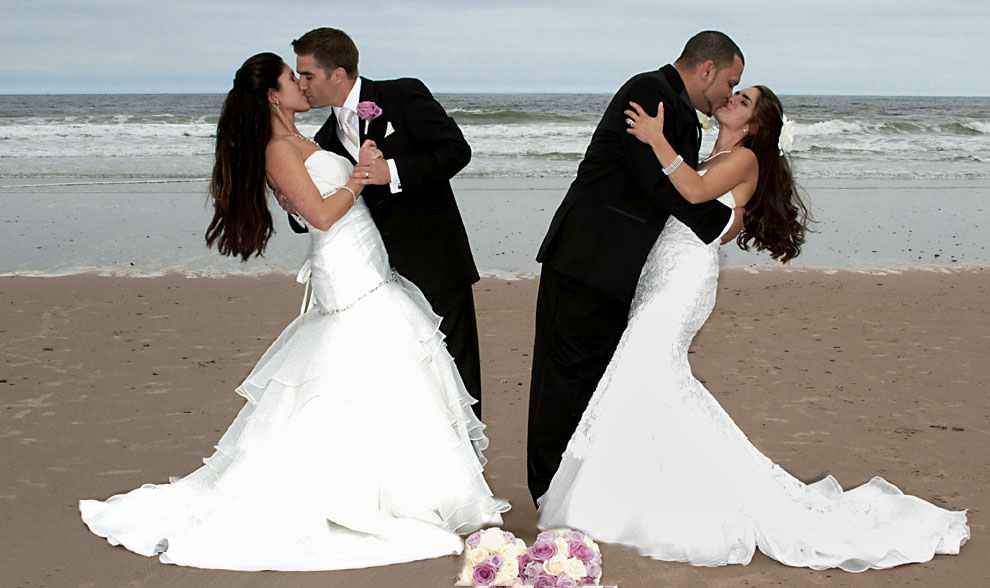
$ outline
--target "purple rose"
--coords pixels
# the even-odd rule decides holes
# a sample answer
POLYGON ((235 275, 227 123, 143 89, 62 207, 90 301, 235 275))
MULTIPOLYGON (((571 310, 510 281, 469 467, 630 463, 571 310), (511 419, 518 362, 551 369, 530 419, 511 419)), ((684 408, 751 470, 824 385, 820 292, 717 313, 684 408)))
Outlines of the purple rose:
POLYGON ((578 582, 578 586, 597 586, 597 581, 594 577, 590 576, 585 576, 587 577, 581 578, 578 582))
POLYGON ((531 560, 525 552, 523 555, 518 556, 517 561, 519 570, 522 571, 526 569, 526 567, 531 560))
POLYGON ((501 568, 501 567, 504 562, 504 557, 499 553, 493 553, 490 557, 488 561, 497 569, 501 568))
POLYGON ((528 562, 525 568, 520 568, 525 579, 531 584, 534 578, 544 572, 542 563, 539 561, 528 561, 528 562))
POLYGON ((476 565, 473 570, 472 581, 475 585, 489 585, 495 578, 497 574, 496 568, 487 562, 483 562, 476 565))
POLYGON ((566 533, 564 538, 569 542, 573 541, 578 542, 582 542, 585 536, 581 531, 575 530, 571 530, 566 533))
POLYGON ((537 541, 550 542, 554 542, 557 537, 557 533, 550 531, 545 531, 540 533, 537 537, 537 541))
POLYGON ((363 101, 358 103, 356 110, 357 114, 361 120, 371 120, 376 118, 382 114, 382 110, 374 101, 363 101))
POLYGON ((557 578, 556 587, 577 587, 577 581, 566 574, 563 574, 557 578))
POLYGON ((557 551, 556 545, 552 542, 538 540, 527 550, 527 554, 531 559, 539 561, 545 561, 556 555, 557 551))
POLYGON ((546 573, 542 573, 533 578, 532 583, 533 588, 551 588, 556 586, 556 580, 553 576, 546 573))
POLYGON ((477 547, 480 543, 480 532, 475 532, 469 536, 466 540, 467 545, 471 547, 477 547))
POLYGON ((601 568, 599 564, 592 562, 590 562, 585 565, 586 572, 589 577, 596 578, 600 577, 601 573, 601 568))
POLYGON ((574 557, 586 563, 592 561, 595 555, 594 550, 583 542, 577 542, 573 541, 568 543, 568 553, 569 557, 574 557))
POLYGON ((504 532, 503 534, 506 543, 510 544, 515 542, 516 538, 514 534, 510 532, 504 532))
POLYGON ((595 556, 591 559, 591 563, 598 564, 599 566, 602 562, 602 559, 600 553, 595 553, 595 556))

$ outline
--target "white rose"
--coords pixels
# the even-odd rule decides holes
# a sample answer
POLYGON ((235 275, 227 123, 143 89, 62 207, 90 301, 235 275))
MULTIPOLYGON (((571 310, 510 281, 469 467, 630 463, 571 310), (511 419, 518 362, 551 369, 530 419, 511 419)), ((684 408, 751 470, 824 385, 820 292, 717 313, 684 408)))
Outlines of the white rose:
POLYGON ((567 542, 562 537, 558 537, 555 541, 556 548, 558 554, 563 554, 565 558, 569 556, 569 550, 567 542))
POLYGON ((504 534, 499 528, 493 528, 482 531, 479 546, 490 552, 497 551, 505 542, 504 534))
POLYGON ((507 562, 509 560, 515 560, 522 554, 518 553, 516 544, 507 544, 502 546, 497 550, 507 562))
POLYGON ((592 547, 595 551, 597 554, 598 550, 598 549, 596 545, 592 539, 587 535, 586 534, 583 540, 583 541, 587 546, 592 547))
POLYGON ((480 546, 470 550, 468 553, 468 560, 472 566, 487 560, 490 556, 490 553, 485 549, 480 546))
POLYGON ((558 576, 563 573, 568 557, 559 553, 558 554, 547 560, 543 565, 544 570, 551 575, 558 576))
POLYGON ((566 563, 564 570, 567 575, 575 579, 581 579, 588 575, 585 565, 578 558, 569 558, 566 563))
POLYGON ((527 551, 527 547, 525 542, 521 539, 517 538, 515 542, 515 553, 517 557, 524 555, 527 551))
POLYGON ((498 576, 492 585, 508 585, 512 583, 512 579, 518 576, 519 571, 517 559, 506 559, 503 563, 498 572, 498 576), (507 579, 509 581, 503 581, 507 579))

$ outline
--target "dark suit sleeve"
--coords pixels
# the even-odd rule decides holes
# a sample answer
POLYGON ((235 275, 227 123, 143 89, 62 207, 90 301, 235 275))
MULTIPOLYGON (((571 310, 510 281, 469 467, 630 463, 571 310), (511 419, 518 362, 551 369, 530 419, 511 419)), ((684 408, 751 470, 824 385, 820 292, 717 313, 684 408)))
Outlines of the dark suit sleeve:
POLYGON ((692 134, 697 133, 695 113, 682 104, 680 97, 664 90, 663 86, 644 80, 631 86, 624 102, 624 108, 617 110, 621 120, 609 122, 621 128, 620 144, 637 183, 647 197, 689 227, 704 243, 710 243, 718 237, 727 224, 731 215, 731 209, 715 200, 698 204, 691 204, 679 194, 662 170, 662 166, 651 147, 625 131, 625 117, 622 113, 630 101, 638 103, 650 116, 655 116, 660 102, 665 104, 664 135, 678 153, 689 162, 697 162, 697 153, 691 154, 696 141, 692 134))
POLYGON ((439 179, 449 180, 469 163, 471 156, 471 149, 455 121, 449 117, 424 84, 417 79, 406 79, 404 86, 404 132, 408 134, 415 149, 395 156, 394 160, 403 189, 416 188, 439 179))

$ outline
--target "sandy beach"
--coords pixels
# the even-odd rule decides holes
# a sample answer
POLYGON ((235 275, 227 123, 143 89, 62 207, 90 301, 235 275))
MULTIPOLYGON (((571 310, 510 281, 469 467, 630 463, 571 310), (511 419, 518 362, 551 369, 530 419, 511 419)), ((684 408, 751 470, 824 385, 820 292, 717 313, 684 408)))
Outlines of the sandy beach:
MULTIPOLYGON (((297 312, 301 290, 287 274, 192 279, 176 274, 153 278, 109 277, 86 274, 64 277, 0 276, 0 359, 0 522, 0 585, 13 588, 162 586, 275 587, 451 586, 461 560, 451 557, 365 570, 312 573, 241 573, 178 568, 116 548, 88 532, 78 516, 79 498, 104 498, 148 482, 163 482, 197 468, 244 401, 232 392, 265 348, 297 312)), ((963 268, 926 267, 900 271, 729 268, 722 273, 717 309, 692 346, 692 367, 755 444, 789 471, 808 482, 832 473, 847 489, 880 475, 907 492, 952 509, 967 509, 973 537, 958 556, 937 556, 933 562, 859 574, 787 568, 757 553, 751 565, 710 569, 651 560, 619 546, 603 545, 605 582, 628 588, 654 586, 975 586, 990 583, 990 544, 982 511, 990 506, 990 398, 986 393, 990 379, 990 268, 970 266, 963 268)), ((536 534, 536 515, 525 487, 525 427, 536 280, 485 279, 476 286, 490 460, 486 474, 495 493, 514 504, 503 527, 530 542, 536 534)))

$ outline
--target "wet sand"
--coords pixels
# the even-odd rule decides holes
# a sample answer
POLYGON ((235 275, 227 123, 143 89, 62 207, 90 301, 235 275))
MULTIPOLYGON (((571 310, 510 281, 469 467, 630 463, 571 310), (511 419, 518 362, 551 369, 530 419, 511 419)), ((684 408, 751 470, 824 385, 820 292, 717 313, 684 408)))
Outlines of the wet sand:
MULTIPOLYGON (((160 586, 261 587, 451 586, 461 560, 451 557, 364 570, 310 573, 245 573, 178 568, 127 552, 89 533, 77 515, 79 498, 104 498, 148 482, 162 482, 196 469, 244 402, 232 390, 297 311, 301 290, 287 274, 194 279, 173 274, 156 278, 103 277, 85 274, 58 278, 0 277, 0 522, 0 585, 11 588, 160 586)), ((990 506, 990 361, 990 268, 973 266, 962 269, 933 268, 890 271, 729 269, 723 272, 716 311, 692 346, 692 367, 758 448, 800 478, 810 482, 830 472, 848 489, 879 474, 905 491, 952 509, 967 509, 973 537, 958 556, 940 556, 928 563, 860 574, 788 568, 757 553, 751 565, 709 569, 652 560, 616 545, 603 545, 605 582, 628 588, 654 586, 970 586, 990 584, 990 545, 982 509, 990 506)), ((537 517, 525 487, 525 427, 536 280, 485 279, 476 286, 490 460, 486 473, 495 494, 514 503, 503 527, 532 542, 537 517)))
MULTIPOLYGON (((275 271, 296 273, 306 256, 310 240, 294 235, 280 210, 273 211, 276 231, 265 256, 243 264, 237 259, 224 258, 204 246, 203 234, 213 214, 206 206, 206 182, 179 180, 153 182, 64 178, 0 178, 0 225, 11 238, 0 256, 0 274, 61 275, 90 271, 119 275, 159 275, 173 271, 201 275, 252 274, 275 271)), ((793 260, 796 267, 874 268, 937 265, 950 268, 965 264, 990 265, 990 252, 986 237, 990 224, 990 181, 981 179, 931 180, 867 180, 811 179, 801 181, 808 204, 816 221, 801 256, 793 260)), ((535 275, 540 269, 534 258, 553 215, 570 184, 570 178, 455 178, 453 184, 477 264, 483 273, 498 277, 535 275)), ((722 247, 722 267, 771 267, 777 264, 768 255, 722 247)))

